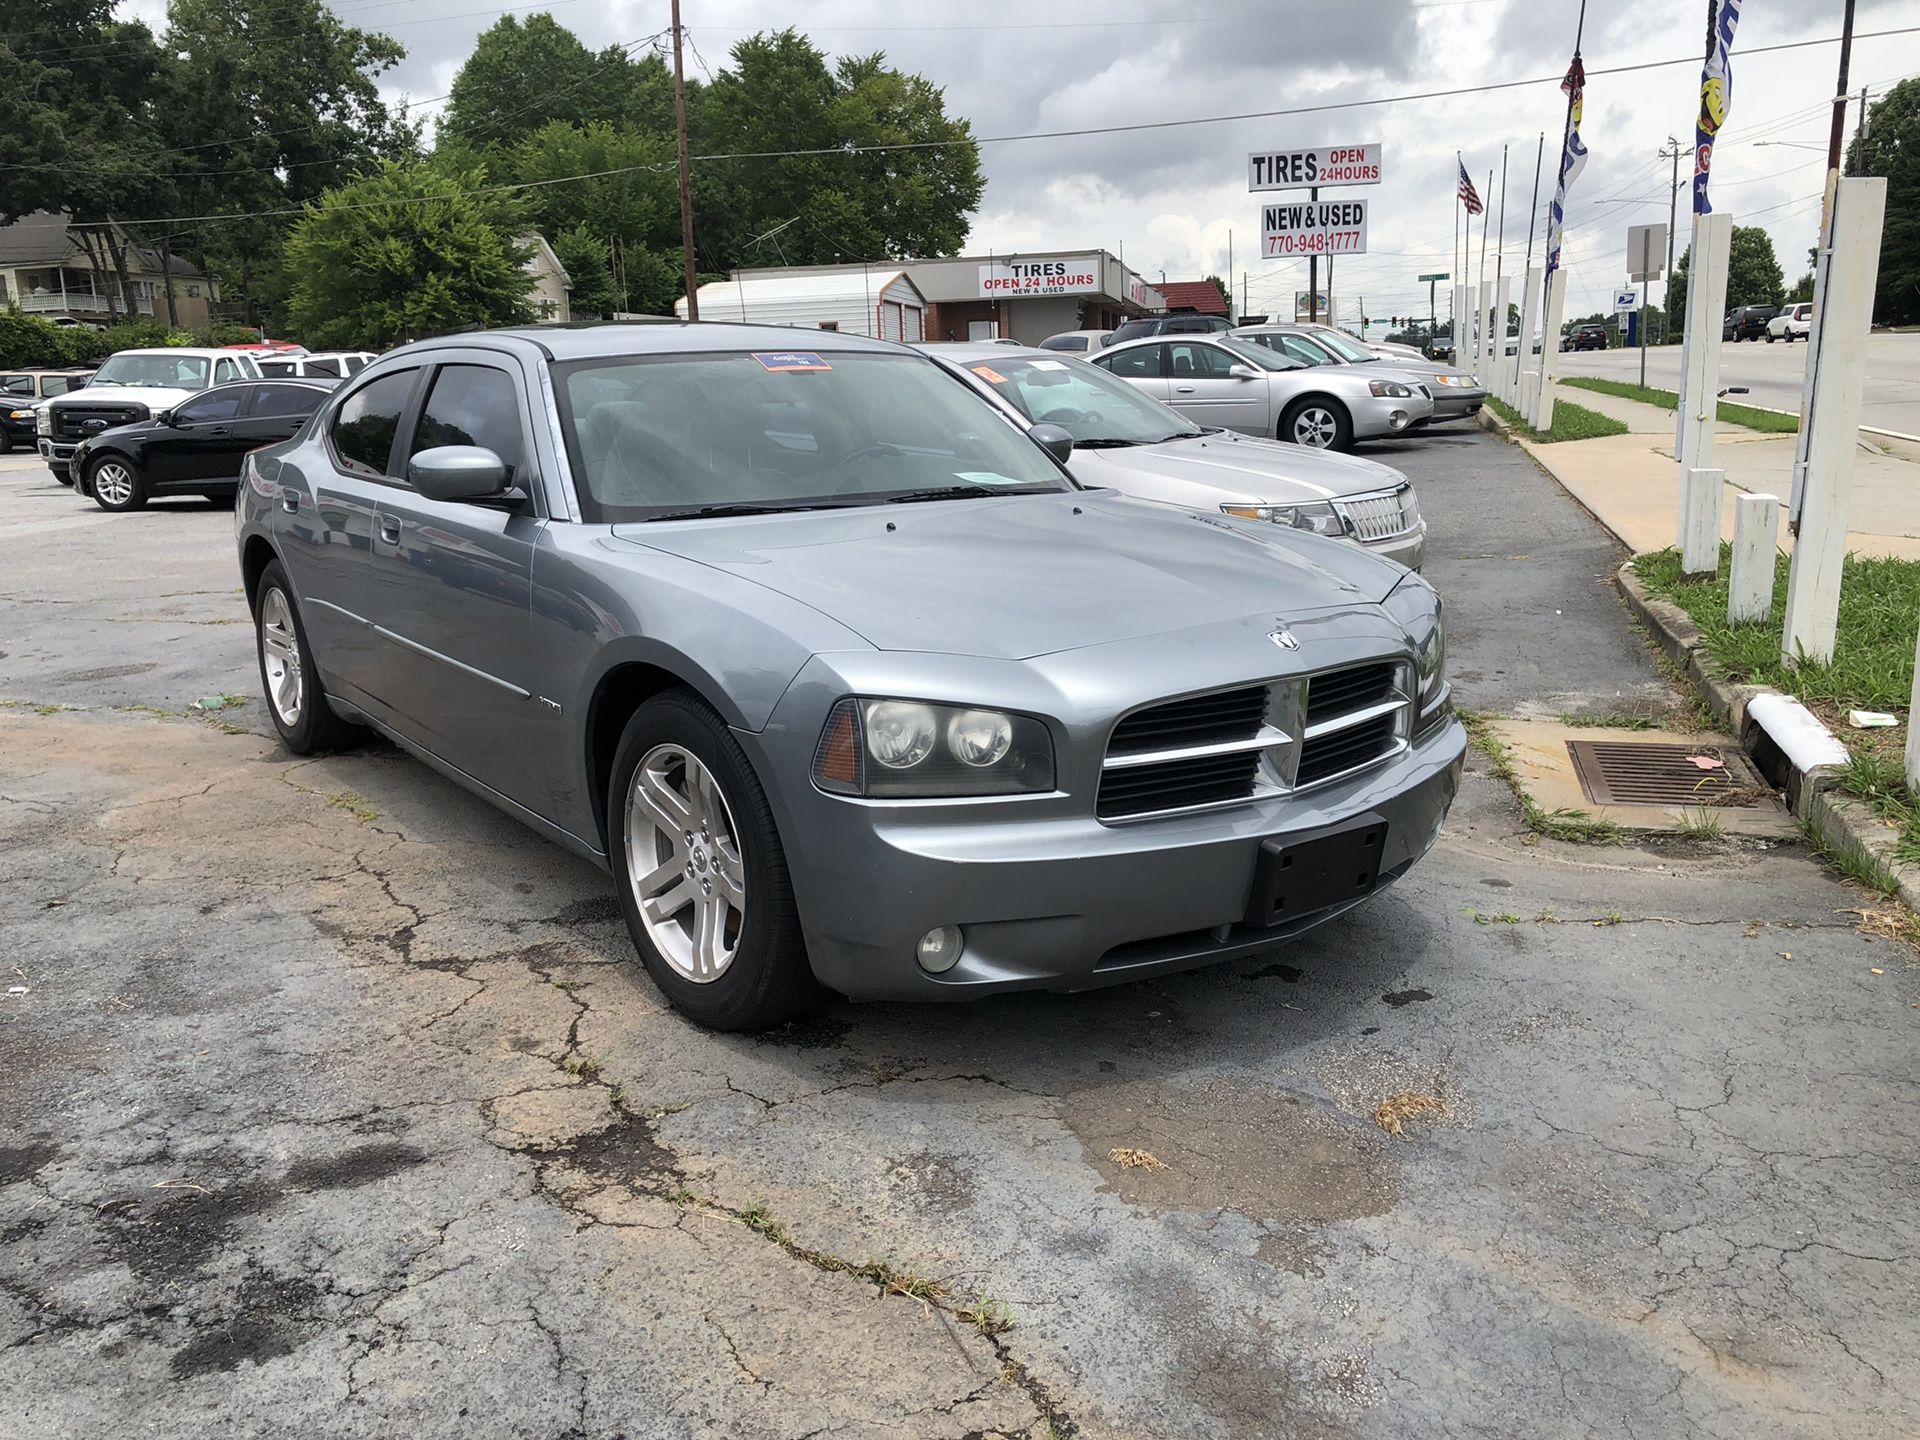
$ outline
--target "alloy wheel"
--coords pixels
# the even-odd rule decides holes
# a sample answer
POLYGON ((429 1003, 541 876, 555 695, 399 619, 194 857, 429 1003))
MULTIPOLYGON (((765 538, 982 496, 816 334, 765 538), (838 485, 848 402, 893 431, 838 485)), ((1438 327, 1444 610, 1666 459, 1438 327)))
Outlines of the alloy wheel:
POLYGON ((1311 406, 1299 412, 1293 421, 1292 436, 1295 443, 1314 448, 1327 448, 1332 445, 1338 434, 1337 420, 1330 411, 1321 406, 1311 406))
POLYGON ((111 505, 126 505, 134 494, 134 478, 131 469, 120 461, 108 461, 98 466, 93 473, 92 480, 94 494, 111 505))
POLYGON ((290 727, 298 725, 303 707, 304 680, 297 632, 294 626, 290 605, 283 591, 272 587, 262 597, 260 612, 260 644, 269 700, 279 721, 290 727))
POLYGON ((650 943, 681 977, 699 985, 717 980, 734 961, 744 935, 748 894, 746 870, 736 824, 716 777, 700 759, 678 744, 660 744, 648 752, 634 770, 628 789, 625 820, 628 879, 650 943))

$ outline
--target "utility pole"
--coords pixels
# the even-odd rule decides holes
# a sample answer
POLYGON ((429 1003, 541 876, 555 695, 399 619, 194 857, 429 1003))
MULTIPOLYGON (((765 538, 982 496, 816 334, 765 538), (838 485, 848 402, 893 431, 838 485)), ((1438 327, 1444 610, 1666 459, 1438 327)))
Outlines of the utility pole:
POLYGON ((1228 263, 1226 277, 1226 300, 1229 310, 1229 318, 1232 318, 1231 275, 1233 267, 1233 232, 1229 228, 1228 235, 1228 263))
POLYGON ((1670 340, 1673 318, 1671 311, 1671 286, 1674 275, 1676 226, 1677 222, 1677 194, 1679 186, 1679 163, 1682 155, 1688 153, 1675 136, 1670 135, 1666 145, 1658 152, 1660 157, 1671 159, 1673 165, 1670 195, 1670 211, 1663 311, 1665 318, 1663 326, 1663 340, 1670 340))
POLYGON ((673 38, 675 112, 679 200, 680 204, 684 279, 689 321, 699 321, 690 177, 690 162, 684 81, 683 40, 680 0, 672 0, 671 15, 673 38))
MULTIPOLYGON (((1317 253, 1309 256, 1309 299, 1310 323, 1318 323, 1318 280, 1319 270, 1317 253)), ((1310 203, 1317 204, 1318 194, 1318 186, 1310 187, 1310 203)), ((1297 308, 1295 317, 1297 321, 1297 308)))
POLYGON ((1846 113, 1849 106, 1850 61, 1856 6, 1855 0, 1845 0, 1837 85, 1832 109, 1828 153, 1828 161, 1823 203, 1821 231, 1823 249, 1830 244, 1829 223, 1833 206, 1835 189, 1840 173, 1846 113))

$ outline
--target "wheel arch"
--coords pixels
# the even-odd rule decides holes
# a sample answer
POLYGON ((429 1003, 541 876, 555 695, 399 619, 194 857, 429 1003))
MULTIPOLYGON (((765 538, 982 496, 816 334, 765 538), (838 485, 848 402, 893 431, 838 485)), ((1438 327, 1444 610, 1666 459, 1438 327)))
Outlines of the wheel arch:
POLYGON ((263 536, 255 534, 249 536, 245 542, 241 557, 244 590, 250 612, 254 609, 260 579, 266 567, 280 558, 271 543, 263 536))
POLYGON ((618 744, 631 717, 647 701, 670 690, 685 689, 715 711, 729 727, 741 723, 735 708, 703 675, 696 674, 690 666, 675 666, 663 655, 642 659, 624 659, 610 666, 597 680, 587 702, 583 724, 584 757, 594 833, 604 852, 611 855, 607 794, 618 744))
POLYGON ((1283 405, 1276 430, 1276 438, 1285 439, 1284 432, 1290 417, 1299 409, 1311 403, 1318 402, 1334 407, 1346 418, 1348 425, 1352 425, 1352 407, 1340 396, 1330 391, 1311 391, 1291 398, 1283 405))

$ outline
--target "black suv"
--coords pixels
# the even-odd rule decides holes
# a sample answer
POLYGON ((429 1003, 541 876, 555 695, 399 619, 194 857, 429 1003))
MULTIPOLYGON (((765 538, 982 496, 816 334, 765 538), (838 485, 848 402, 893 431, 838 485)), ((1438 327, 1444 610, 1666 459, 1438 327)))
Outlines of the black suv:
POLYGON ((1723 339, 1735 342, 1760 339, 1766 337, 1768 324, 1779 312, 1778 307, 1771 305, 1749 305, 1737 308, 1729 313, 1723 324, 1723 339))
POLYGON ((1225 317, 1192 313, 1178 313, 1169 315, 1145 317, 1124 321, 1113 333, 1107 344, 1112 345, 1125 341, 1166 334, 1210 333, 1223 333, 1234 329, 1232 322, 1225 317))
POLYGON ((1608 349, 1608 334, 1604 325, 1594 324, 1585 324, 1575 327, 1569 334, 1562 348, 1570 351, 1603 350, 1608 349))

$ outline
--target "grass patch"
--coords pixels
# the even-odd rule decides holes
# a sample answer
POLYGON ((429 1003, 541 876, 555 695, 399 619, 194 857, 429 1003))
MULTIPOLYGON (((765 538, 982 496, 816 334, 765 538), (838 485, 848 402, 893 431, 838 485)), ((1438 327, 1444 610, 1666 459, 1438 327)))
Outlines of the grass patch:
POLYGON ((1473 746, 1489 760, 1489 773, 1509 785, 1520 802, 1524 821, 1530 830, 1545 837, 1573 843, 1604 845, 1625 844, 1629 834, 1614 822, 1594 818, 1585 811, 1565 809, 1546 811, 1533 801, 1513 764, 1511 748, 1496 732, 1487 716, 1462 710, 1460 716, 1473 746))
POLYGON ((1620 421, 1574 404, 1562 401, 1555 404, 1553 428, 1543 433, 1526 424, 1512 407, 1495 397, 1489 396, 1486 403, 1513 432, 1536 443, 1557 443, 1593 439, 1628 434, 1630 427, 1620 421))
POLYGON ((1570 728, 1592 728, 1638 730, 1651 730, 1659 728, 1660 722, 1650 716, 1621 712, 1592 715, 1562 714, 1559 718, 1560 723, 1570 728))
MULTIPOLYGON (((1568 377, 1555 377, 1558 384, 1647 404, 1668 410, 1677 410, 1679 397, 1675 391, 1596 377, 1580 376, 1568 377)), ((1799 433, 1800 423, 1796 416, 1722 400, 1718 406, 1718 420, 1764 433, 1787 434, 1799 433)))
POLYGON ((961 1318, 973 1326, 980 1335, 989 1338, 1011 1329, 1016 1321, 1013 1307, 980 1292, 972 1305, 961 1312, 961 1318))
POLYGON ((1710 810, 1703 808, 1696 811, 1683 813, 1680 819, 1679 833, 1685 839, 1697 841, 1713 841, 1721 839, 1724 834, 1724 822, 1710 810))

